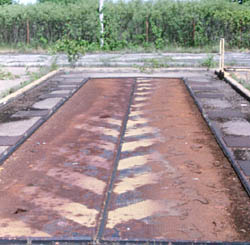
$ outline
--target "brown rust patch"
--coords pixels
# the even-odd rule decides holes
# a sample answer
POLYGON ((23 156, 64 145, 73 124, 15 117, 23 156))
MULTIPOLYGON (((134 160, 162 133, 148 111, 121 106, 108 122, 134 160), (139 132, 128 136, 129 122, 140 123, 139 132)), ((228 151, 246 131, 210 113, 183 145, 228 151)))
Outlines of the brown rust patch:
MULTIPOLYGON (((231 206, 235 206, 225 184, 224 171, 214 166, 222 162, 227 165, 235 179, 236 177, 227 160, 222 153, 193 102, 181 80, 173 79, 154 79, 145 81, 138 78, 137 86, 128 121, 125 136, 132 132, 133 138, 125 138, 122 148, 121 159, 118 166, 118 171, 110 205, 105 234, 105 238, 134 239, 166 239, 189 240, 231 241, 244 240, 245 236, 237 232, 234 213, 231 212, 231 206), (143 99, 142 107, 137 93, 143 88, 152 93, 147 93, 143 99), (153 135, 145 135, 143 129, 147 132, 148 127, 154 131, 153 135)), ((247 222, 250 216, 243 217, 244 212, 241 212, 242 223, 247 222)), ((238 188, 239 193, 244 193, 243 188, 238 188)))
POLYGON ((4 164, 0 176, 0 224, 1 236, 17 237, 24 236, 64 236, 69 237, 76 236, 95 237, 99 216, 105 199, 109 181, 113 168, 113 164, 122 124, 128 108, 128 99, 133 83, 133 79, 98 79, 90 81, 82 88, 51 118, 14 153, 4 164), (25 212, 16 212, 16 210, 25 210, 25 212))

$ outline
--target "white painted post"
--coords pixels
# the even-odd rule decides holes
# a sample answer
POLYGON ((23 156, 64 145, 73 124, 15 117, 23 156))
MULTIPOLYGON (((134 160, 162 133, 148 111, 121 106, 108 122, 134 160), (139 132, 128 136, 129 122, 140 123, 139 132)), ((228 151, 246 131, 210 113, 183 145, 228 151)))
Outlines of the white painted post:
POLYGON ((219 53, 220 57, 219 62, 219 71, 221 71, 222 65, 222 39, 220 39, 220 48, 219 53))
POLYGON ((100 31, 101 37, 100 42, 100 46, 103 47, 104 43, 104 36, 103 38, 104 34, 104 28, 103 17, 104 19, 103 10, 104 0, 99 0, 99 16, 101 27, 101 33, 100 31))
POLYGON ((224 70, 224 38, 221 38, 220 41, 220 57, 219 68, 220 72, 222 72, 223 74, 224 70))
POLYGON ((224 57, 225 51, 224 42, 224 38, 222 38, 222 71, 224 74, 224 57))

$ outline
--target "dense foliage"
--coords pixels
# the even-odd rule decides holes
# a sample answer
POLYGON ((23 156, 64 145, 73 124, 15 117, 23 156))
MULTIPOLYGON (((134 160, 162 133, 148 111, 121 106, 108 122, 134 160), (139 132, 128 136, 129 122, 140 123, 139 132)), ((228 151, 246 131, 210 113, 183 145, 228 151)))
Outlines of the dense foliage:
MULTIPOLYGON (((154 44, 156 48, 160 49, 169 44, 183 46, 195 46, 212 45, 218 43, 219 38, 224 37, 227 43, 232 47, 250 47, 250 2, 241 5, 236 2, 232 2, 227 0, 177 1, 171 0, 155 0, 147 1, 137 0, 112 2, 111 0, 106 0, 104 9, 105 39, 104 49, 110 50, 114 50, 134 45, 141 45, 145 46, 154 44)), ((98 16, 98 0, 80 0, 76 2, 68 0, 67 4, 57 4, 56 1, 46 2, 33 5, 24 6, 20 5, 8 5, 0 6, 0 43, 14 44, 19 45, 28 41, 35 46, 42 46, 46 47, 50 44, 54 44, 58 40, 84 40, 84 45, 91 47, 97 47, 100 39, 100 26, 98 16)))
POLYGON ((12 4, 12 0, 0 0, 0 5, 11 4, 12 4))

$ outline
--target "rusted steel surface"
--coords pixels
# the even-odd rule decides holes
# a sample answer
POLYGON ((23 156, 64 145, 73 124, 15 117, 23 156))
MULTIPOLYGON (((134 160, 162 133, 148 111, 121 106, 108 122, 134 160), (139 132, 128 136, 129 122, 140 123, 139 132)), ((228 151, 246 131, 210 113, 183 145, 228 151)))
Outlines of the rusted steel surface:
POLYGON ((40 237, 49 238, 56 237, 75 238, 81 241, 109 241, 116 240, 122 243, 129 240, 151 241, 155 240, 224 241, 234 241, 243 240, 236 227, 236 220, 250 219, 238 213, 234 213, 230 185, 240 186, 238 182, 224 182, 224 179, 233 179, 231 170, 225 169, 229 164, 216 143, 188 93, 181 79, 146 78, 109 78, 105 79, 92 79, 83 87, 10 157, 5 162, 0 169, 0 237, 40 237))
POLYGON ((121 128, 128 106, 128 97, 133 83, 133 79, 122 80, 118 79, 106 79, 102 80, 93 80, 87 84, 53 117, 43 126, 4 163, 4 168, 1 173, 0 222, 0 236, 10 236, 14 237, 29 236, 65 236, 69 237, 78 236, 87 238, 95 236, 98 225, 99 216, 106 197, 107 187, 112 170, 121 128))
POLYGON ((210 240, 227 240, 231 241, 236 237, 227 209, 231 203, 223 191, 219 195, 214 191, 223 189, 218 172, 213 166, 214 162, 225 161, 217 145, 210 143, 213 139, 193 104, 181 80, 151 79, 138 79, 123 142, 116 180, 113 190, 111 204, 109 208, 104 237, 108 239, 159 239, 210 240))

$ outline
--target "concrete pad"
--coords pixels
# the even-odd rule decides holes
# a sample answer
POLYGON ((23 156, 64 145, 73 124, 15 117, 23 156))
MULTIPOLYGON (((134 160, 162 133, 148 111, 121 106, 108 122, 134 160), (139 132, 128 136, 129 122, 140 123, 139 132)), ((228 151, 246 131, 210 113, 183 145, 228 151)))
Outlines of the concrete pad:
POLYGON ((77 88, 79 84, 59 84, 57 88, 62 89, 71 89, 73 86, 73 88, 77 88))
POLYGON ((224 136, 223 139, 224 141, 228 147, 245 148, 250 148, 250 137, 248 136, 224 136))
POLYGON ((0 154, 5 153, 3 152, 9 148, 9 146, 8 146, 0 146, 0 154))
POLYGON ((76 86, 68 86, 67 88, 58 86, 58 87, 55 88, 55 92, 57 90, 63 91, 64 90, 72 90, 76 89, 76 86))
POLYGON ((194 91, 199 92, 218 92, 218 89, 212 86, 191 86, 194 91))
POLYGON ((54 91, 49 94, 67 94, 71 93, 71 90, 57 90, 59 91, 54 91))
POLYGON ((225 134, 230 135, 246 136, 250 136, 250 123, 248 121, 244 120, 233 120, 235 121, 230 121, 223 123, 222 130, 225 134))
POLYGON ((208 111, 207 114, 210 119, 226 119, 239 118, 243 118, 245 117, 243 113, 242 112, 238 110, 224 109, 225 110, 208 111))
POLYGON ((60 93, 56 94, 45 94, 38 97, 43 100, 50 98, 64 98, 69 96, 69 93, 64 94, 60 93))
POLYGON ((51 109, 61 101, 61 98, 49 98, 44 100, 43 100, 36 103, 32 106, 33 108, 38 109, 51 109))
POLYGON ((0 136, 0 146, 10 146, 14 145, 20 140, 21 136, 0 136))
POLYGON ((219 109, 230 108, 231 106, 231 105, 228 101, 219 99, 206 99, 208 100, 204 100, 202 101, 203 105, 214 108, 221 108, 219 109))
POLYGON ((214 99, 219 98, 223 98, 224 96, 223 94, 217 93, 201 93, 197 92, 195 93, 196 97, 201 98, 216 98, 214 99))
POLYGON ((9 72, 13 75, 13 79, 0 80, 0 94, 3 93, 9 89, 15 87, 17 87, 22 84, 21 83, 26 81, 30 79, 30 75, 28 72, 29 71, 30 73, 34 72, 37 72, 39 68, 35 67, 29 68, 30 69, 27 71, 27 69, 24 67, 4 67, 1 69, 5 72, 9 72))
POLYGON ((39 117, 35 117, 27 120, 23 120, 10 122, 0 124, 0 136, 18 136, 22 135, 32 126, 41 118, 39 117))
POLYGON ((238 161, 239 164, 241 168, 246 176, 250 176, 250 161, 238 161))
POLYGON ((11 118, 17 118, 32 117, 41 117, 45 116, 49 114, 49 110, 31 110, 27 111, 20 111, 11 116, 11 118))

